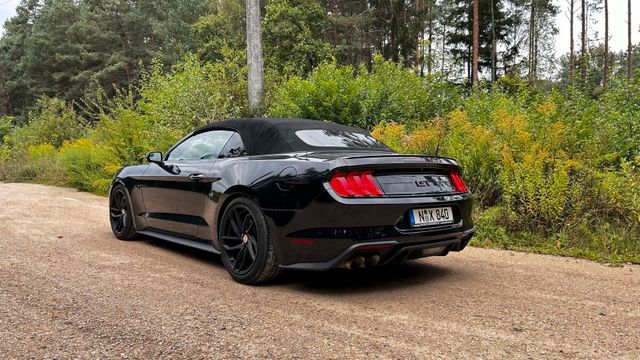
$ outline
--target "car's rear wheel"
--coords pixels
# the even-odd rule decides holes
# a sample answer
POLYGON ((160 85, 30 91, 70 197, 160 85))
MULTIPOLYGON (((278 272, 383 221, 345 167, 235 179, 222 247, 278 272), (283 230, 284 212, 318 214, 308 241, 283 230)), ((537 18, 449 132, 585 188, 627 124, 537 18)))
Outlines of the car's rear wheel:
POLYGON ((231 201, 224 211, 219 228, 219 242, 221 246, 221 255, 223 263, 228 272, 236 281, 246 284, 256 284, 270 280, 279 274, 279 270, 271 236, 263 214, 257 205, 248 198, 240 197, 231 201))
POLYGON ((116 185, 111 192, 109 200, 110 223, 113 234, 120 240, 130 240, 136 237, 136 232, 133 223, 133 216, 126 191, 123 185, 116 185))

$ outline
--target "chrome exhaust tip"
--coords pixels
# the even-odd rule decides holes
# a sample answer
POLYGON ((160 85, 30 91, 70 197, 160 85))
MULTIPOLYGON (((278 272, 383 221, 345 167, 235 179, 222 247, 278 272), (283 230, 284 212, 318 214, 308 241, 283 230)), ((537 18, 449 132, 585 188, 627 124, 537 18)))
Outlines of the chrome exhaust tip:
POLYGON ((378 255, 372 255, 366 259, 366 266, 368 267, 372 267, 377 265, 380 261, 380 256, 378 255))
POLYGON ((353 257, 352 263, 353 264, 351 264, 353 268, 364 268, 365 266, 365 258, 362 256, 358 256, 354 258, 353 257))
POLYGON ((344 267, 349 270, 352 269, 353 259, 349 259, 344 262, 344 267))

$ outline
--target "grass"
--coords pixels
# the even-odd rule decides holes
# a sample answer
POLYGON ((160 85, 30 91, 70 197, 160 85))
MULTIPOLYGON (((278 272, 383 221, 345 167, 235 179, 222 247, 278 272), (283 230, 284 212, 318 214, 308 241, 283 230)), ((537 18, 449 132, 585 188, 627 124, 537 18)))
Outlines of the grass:
POLYGON ((485 248, 503 249, 524 252, 581 258, 614 265, 625 263, 640 264, 640 240, 636 231, 621 226, 615 227, 609 223, 593 224, 571 227, 546 236, 528 231, 510 231, 498 224, 490 213, 493 209, 476 211, 474 215, 476 222, 477 234, 472 240, 470 245, 485 248))

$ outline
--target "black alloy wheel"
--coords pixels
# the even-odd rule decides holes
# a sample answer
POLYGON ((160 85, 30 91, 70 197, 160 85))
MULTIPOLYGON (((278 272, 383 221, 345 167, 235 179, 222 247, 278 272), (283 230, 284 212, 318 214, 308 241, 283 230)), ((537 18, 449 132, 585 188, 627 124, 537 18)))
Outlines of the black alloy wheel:
POLYGON ((131 213, 128 199, 125 188, 121 185, 117 185, 110 194, 109 205, 110 222, 112 231, 117 238, 123 240, 128 240, 134 238, 136 234, 133 224, 132 212, 131 213))
POLYGON ((255 284, 269 280, 276 276, 279 272, 271 238, 264 216, 258 206, 247 198, 242 197, 232 200, 225 210, 220 223, 219 232, 219 242, 221 247, 222 259, 226 269, 235 280, 247 284, 255 284))
POLYGON ((236 274, 244 274, 249 271, 255 262, 258 248, 256 221, 250 210, 242 204, 239 204, 230 209, 221 240, 221 244, 227 254, 229 263, 236 274))

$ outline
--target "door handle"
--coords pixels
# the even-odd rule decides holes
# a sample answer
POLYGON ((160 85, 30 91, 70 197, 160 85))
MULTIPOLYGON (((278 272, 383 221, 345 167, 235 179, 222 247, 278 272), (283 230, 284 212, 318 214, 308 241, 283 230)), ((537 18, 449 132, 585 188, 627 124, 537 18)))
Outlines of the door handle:
POLYGON ((189 175, 188 176, 189 180, 194 181, 200 181, 204 179, 205 178, 204 174, 200 173, 193 173, 189 175))

